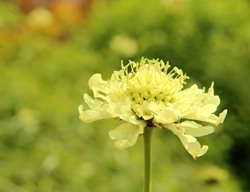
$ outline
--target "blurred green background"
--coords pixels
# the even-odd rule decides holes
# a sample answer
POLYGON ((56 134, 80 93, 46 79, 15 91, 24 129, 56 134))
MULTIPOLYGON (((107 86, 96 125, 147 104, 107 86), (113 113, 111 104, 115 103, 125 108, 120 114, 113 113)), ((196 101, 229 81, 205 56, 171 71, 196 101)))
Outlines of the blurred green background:
POLYGON ((219 0, 215 1, 203 0, 157 0, 153 1, 115 0, 8 0, 1 0, 0 5, 0 192, 7 192, 134 192, 142 191, 143 163, 142 139, 140 138, 135 146, 124 151, 118 151, 108 137, 108 131, 114 128, 119 122, 107 120, 100 121, 92 124, 84 124, 78 118, 77 106, 83 102, 82 93, 89 92, 87 82, 92 73, 101 73, 106 80, 113 71, 119 69, 121 60, 125 63, 130 59, 139 60, 142 56, 150 58, 159 58, 183 69, 191 77, 191 81, 207 87, 214 81, 216 94, 221 98, 220 111, 226 107, 229 111, 225 123, 216 129, 215 133, 200 139, 201 143, 209 145, 208 153, 195 161, 184 149, 177 138, 168 131, 158 130, 154 132, 153 145, 153 191, 158 192, 233 192, 250 191, 250 92, 249 85, 250 63, 250 0, 219 0))

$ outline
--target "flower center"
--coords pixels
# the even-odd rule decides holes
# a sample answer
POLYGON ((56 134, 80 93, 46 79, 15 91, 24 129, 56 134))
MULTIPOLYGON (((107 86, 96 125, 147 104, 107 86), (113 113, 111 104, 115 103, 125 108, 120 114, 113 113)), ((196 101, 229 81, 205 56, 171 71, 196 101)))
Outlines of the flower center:
POLYGON ((161 102, 165 103, 171 102, 172 99, 173 101, 173 97, 169 96, 168 96, 161 91, 157 89, 150 89, 148 90, 137 90, 139 91, 133 90, 128 90, 128 94, 131 101, 135 104, 141 104, 145 101, 149 102, 153 101, 158 103, 161 102))
POLYGON ((176 93, 180 91, 185 83, 185 81, 188 77, 179 69, 175 67, 170 71, 168 72, 170 65, 158 60, 142 60, 140 63, 132 62, 125 66, 122 65, 122 70, 114 74, 112 79, 117 82, 118 82, 131 102, 131 107, 138 117, 147 120, 154 118, 154 112, 152 111, 152 107, 155 108, 156 106, 163 107, 168 107, 170 103, 174 103, 176 100, 176 93))
POLYGON ((142 68, 128 80, 127 85, 127 93, 131 101, 135 104, 143 104, 144 101, 151 102, 153 101, 158 103, 162 102, 166 104, 173 101, 174 97, 174 93, 182 86, 179 82, 174 82, 175 80, 170 77, 165 73, 156 69, 154 66, 145 66, 142 68))

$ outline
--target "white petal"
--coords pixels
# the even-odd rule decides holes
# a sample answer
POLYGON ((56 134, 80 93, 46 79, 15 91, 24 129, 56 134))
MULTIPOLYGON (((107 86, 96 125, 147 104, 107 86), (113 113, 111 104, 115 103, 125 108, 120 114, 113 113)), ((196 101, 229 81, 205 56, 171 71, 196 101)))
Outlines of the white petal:
POLYGON ((78 108, 80 114, 79 117, 83 122, 89 123, 93 122, 97 120, 111 118, 111 116, 107 111, 107 106, 103 105, 103 106, 97 109, 93 109, 85 110, 84 109, 82 105, 81 104, 78 108))
POLYGON ((204 89, 200 89, 195 85, 187 89, 182 91, 179 93, 179 97, 180 97, 178 101, 175 105, 176 108, 180 110, 182 117, 187 119, 196 120, 207 122, 217 125, 223 121, 225 117, 226 112, 222 113, 219 117, 213 114, 217 109, 217 108, 220 103, 220 99, 218 96, 214 95, 213 84, 214 83, 212 83, 207 93, 206 94, 204 89))
POLYGON ((208 146, 205 146, 205 145, 201 147, 200 143, 196 140, 193 139, 193 141, 190 140, 190 135, 178 134, 177 135, 178 137, 181 141, 185 148, 188 152, 189 153, 191 154, 194 159, 196 159, 196 158, 201 156, 207 152, 208 148, 208 146))
POLYGON ((101 74, 95 74, 91 76, 89 80, 88 84, 91 89, 96 88, 101 89, 99 90, 105 92, 105 87, 107 84, 107 82, 103 80, 101 74))
POLYGON ((172 109, 168 108, 166 109, 160 114, 161 116, 161 120, 163 121, 158 123, 161 123, 166 124, 176 122, 178 120, 178 116, 176 112, 177 111, 175 111, 172 109))
POLYGON ((215 125, 219 125, 219 124, 223 123, 227 113, 227 110, 224 110, 223 112, 218 115, 220 116, 217 116, 213 114, 211 114, 208 118, 200 119, 197 118, 197 120, 200 120, 211 123, 215 125))
POLYGON ((124 103, 109 103, 109 107, 108 107, 107 111, 115 117, 117 117, 122 120, 129 122, 135 125, 137 125, 141 123, 142 121, 137 119, 136 115, 134 113, 131 109, 131 105, 125 101, 124 103))
POLYGON ((178 111, 173 109, 172 106, 167 107, 162 103, 151 102, 149 105, 149 110, 153 112, 154 114, 154 122, 156 123, 169 124, 177 121, 178 119, 178 111))
POLYGON ((84 94, 84 99, 86 104, 92 109, 100 107, 103 102, 100 101, 96 99, 94 99, 87 94, 84 94))
POLYGON ((204 107, 201 107, 200 112, 202 113, 201 116, 209 116, 210 114, 215 112, 216 111, 219 104, 220 103, 216 104, 205 104, 204 107))
POLYGON ((213 86, 214 88, 214 82, 212 82, 210 87, 208 91, 209 95, 214 95, 214 91, 213 86))
POLYGON ((203 126, 193 121, 185 121, 179 124, 179 126, 185 130, 185 134, 194 136, 195 137, 199 137, 210 134, 213 132, 214 132, 214 128, 210 126, 203 126))
POLYGON ((138 125, 134 125, 130 123, 124 123, 122 124, 113 130, 112 129, 109 133, 110 138, 113 140, 115 140, 115 146, 119 149, 121 150, 131 146, 135 144, 139 135, 143 133, 143 127, 138 125))
POLYGON ((219 114, 219 121, 217 122, 222 123, 223 123, 225 118, 227 114, 227 110, 224 110, 223 112, 219 114))
POLYGON ((187 151, 191 154, 194 159, 203 155, 207 152, 208 148, 208 146, 204 145, 203 144, 202 148, 199 142, 194 142, 192 143, 186 143, 186 146, 185 147, 187 151))
POLYGON ((95 74, 91 76, 89 80, 88 84, 91 90, 92 88, 94 95, 94 97, 99 98, 101 98, 105 100, 108 100, 108 97, 105 96, 108 92, 109 91, 108 82, 103 80, 101 76, 101 74, 95 74))
POLYGON ((197 140, 194 136, 190 135, 185 135, 185 140, 186 138, 187 143, 192 143, 197 141, 197 140))
POLYGON ((201 147, 200 143, 197 140, 193 135, 189 135, 185 133, 185 129, 177 124, 169 124, 164 126, 165 127, 171 130, 181 141, 183 145, 188 152, 190 154, 191 154, 194 159, 195 159, 200 156, 201 156, 207 152, 208 148, 208 146, 205 146, 205 145, 201 147))

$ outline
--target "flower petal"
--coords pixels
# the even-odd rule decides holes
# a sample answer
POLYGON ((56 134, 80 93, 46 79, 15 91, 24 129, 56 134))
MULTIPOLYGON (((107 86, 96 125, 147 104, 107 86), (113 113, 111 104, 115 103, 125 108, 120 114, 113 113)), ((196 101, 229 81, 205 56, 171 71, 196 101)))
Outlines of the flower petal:
POLYGON ((194 159, 203 155, 207 152, 208 148, 208 146, 204 145, 201 147, 200 143, 195 139, 191 140, 190 137, 192 137, 192 136, 179 133, 177 134, 176 134, 181 141, 185 148, 188 152, 190 154, 191 154, 194 159))
POLYGON ((178 116, 176 112, 175 110, 174 112, 174 110, 170 108, 167 108, 160 113, 159 114, 159 118, 157 122, 165 124, 176 122, 178 120, 178 116))
POLYGON ((109 89, 108 82, 103 80, 101 74, 95 74, 91 76, 89 80, 88 84, 90 88, 93 91, 95 99, 96 98, 100 98, 106 101, 108 100, 108 97, 104 96, 109 92, 109 89))
POLYGON ((102 106, 97 109, 94 109, 84 110, 84 108, 81 104, 78 108, 80 115, 79 113, 79 118, 84 122, 89 123, 93 122, 97 120, 109 118, 113 117, 107 112, 107 106, 105 105, 102 106))
POLYGON ((115 140, 115 146, 119 149, 121 150, 131 146, 135 144, 139 135, 143 133, 143 128, 145 127, 138 125, 134 125, 130 123, 124 123, 122 124, 113 130, 112 129, 109 133, 110 138, 113 140, 115 140))
POLYGON ((149 108, 154 114, 154 119, 153 121, 157 123, 168 124, 175 122, 178 120, 178 111, 173 109, 171 106, 167 107, 162 103, 151 102, 149 106, 149 108))
POLYGON ((214 132, 214 128, 210 126, 203 126, 193 121, 185 121, 181 123, 180 122, 179 127, 180 127, 184 129, 185 130, 185 134, 194 136, 195 137, 199 137, 210 134, 213 132, 214 132))
POLYGON ((218 123, 223 123, 225 118, 227 114, 227 109, 225 110, 221 113, 219 115, 219 119, 218 123))
POLYGON ((217 108, 220 103, 220 99, 218 96, 214 95, 213 84, 214 83, 212 83, 207 93, 206 93, 204 89, 199 89, 197 85, 194 85, 189 88, 184 90, 179 93, 178 94, 178 102, 175 103, 175 107, 180 110, 182 117, 183 118, 202 121, 211 123, 217 125, 223 121, 225 117, 226 113, 227 112, 223 112, 220 117, 217 117, 217 116, 213 114, 217 109, 217 108))
POLYGON ((84 97, 85 103, 92 109, 100 107, 100 106, 104 103, 96 99, 94 99, 87 94, 85 92, 84 97))
POLYGON ((186 134, 185 132, 185 128, 183 127, 179 124, 169 124, 164 126, 164 127, 170 129, 180 140, 185 148, 188 152, 190 154, 191 154, 194 159, 201 156, 207 152, 208 148, 208 146, 204 145, 201 147, 200 143, 197 140, 193 135, 186 134))
POLYGON ((208 148, 208 146, 204 145, 201 147, 200 143, 198 141, 189 143, 184 140, 186 139, 181 139, 182 142, 185 148, 188 152, 189 153, 191 154, 194 159, 203 155, 207 152, 208 148))
POLYGON ((211 114, 210 116, 205 119, 201 119, 197 118, 197 120, 200 120, 211 123, 217 126, 218 125, 224 122, 224 120, 227 114, 227 110, 225 110, 218 115, 220 116, 213 115, 215 114, 211 114))

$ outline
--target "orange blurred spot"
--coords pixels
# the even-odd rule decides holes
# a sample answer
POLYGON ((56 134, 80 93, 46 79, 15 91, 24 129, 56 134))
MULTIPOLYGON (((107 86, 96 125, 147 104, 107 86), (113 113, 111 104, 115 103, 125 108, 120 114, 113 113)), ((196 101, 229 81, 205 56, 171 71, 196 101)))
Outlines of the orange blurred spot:
POLYGON ((83 20, 85 18, 87 9, 90 1, 84 0, 55 0, 52 5, 51 7, 52 11, 55 15, 57 17, 62 21, 67 23, 74 22, 79 22, 83 20))

